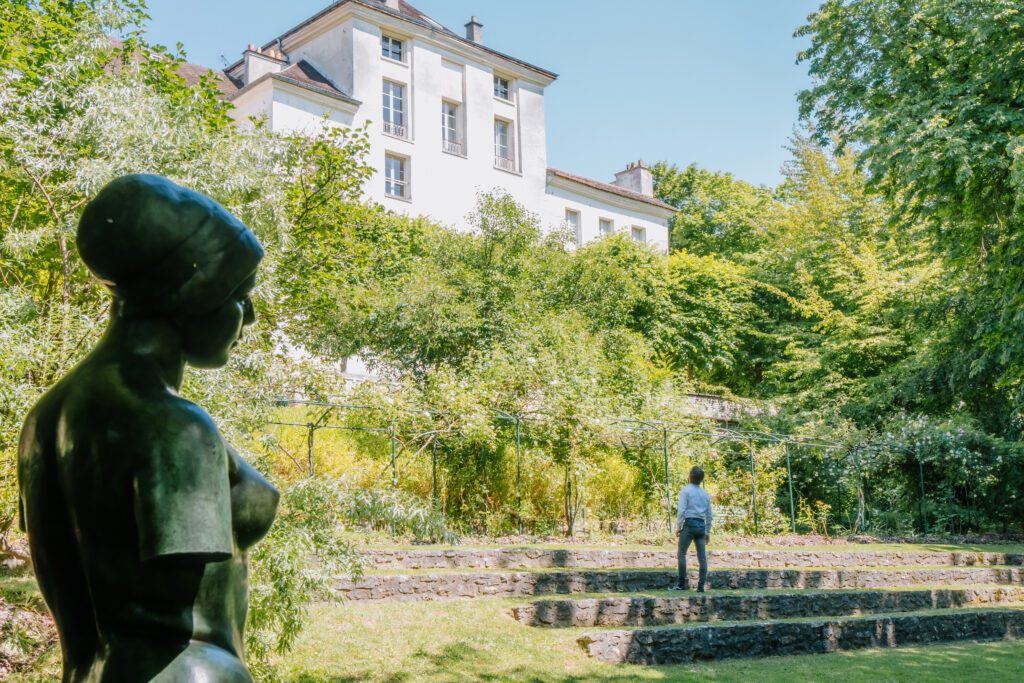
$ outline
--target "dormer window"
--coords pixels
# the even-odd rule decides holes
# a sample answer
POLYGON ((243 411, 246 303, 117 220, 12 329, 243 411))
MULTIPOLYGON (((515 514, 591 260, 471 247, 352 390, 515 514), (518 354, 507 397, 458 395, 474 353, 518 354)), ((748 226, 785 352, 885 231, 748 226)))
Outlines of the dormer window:
POLYGON ((494 81, 494 96, 502 100, 511 101, 511 93, 510 82, 508 79, 498 76, 494 76, 493 83, 494 81))
POLYGON ((404 44, 402 40, 384 35, 381 39, 382 57, 400 62, 403 61, 404 51, 404 44))

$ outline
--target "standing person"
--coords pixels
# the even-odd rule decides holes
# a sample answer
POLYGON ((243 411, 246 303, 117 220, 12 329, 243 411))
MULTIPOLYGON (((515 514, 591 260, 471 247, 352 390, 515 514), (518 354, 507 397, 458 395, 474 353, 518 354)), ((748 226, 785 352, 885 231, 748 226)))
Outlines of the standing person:
POLYGON ((678 546, 678 583, 671 590, 688 590, 688 582, 686 556, 691 542, 695 543, 699 564, 699 578, 697 592, 704 592, 707 575, 706 545, 709 540, 713 518, 710 496, 701 486, 705 474, 700 467, 694 466, 690 471, 688 484, 680 491, 677 510, 678 546))

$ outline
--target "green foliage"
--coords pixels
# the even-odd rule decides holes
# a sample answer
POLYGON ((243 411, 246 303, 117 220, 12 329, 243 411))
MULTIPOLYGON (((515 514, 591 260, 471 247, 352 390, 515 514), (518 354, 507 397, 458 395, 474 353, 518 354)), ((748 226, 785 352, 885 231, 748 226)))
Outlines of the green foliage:
POLYGON ((276 672, 269 664, 271 654, 283 654, 291 649, 307 620, 310 606, 314 601, 339 600, 330 587, 341 574, 359 578, 365 570, 361 556, 351 543, 347 527, 391 528, 417 539, 454 544, 458 539, 447 527, 437 511, 406 494, 352 488, 339 478, 320 478, 301 479, 284 490, 278 515, 266 539, 252 550, 252 580, 247 645, 255 674, 262 680, 277 680, 276 672))
POLYGON ((1023 298, 1021 294, 1024 176, 1022 161, 1024 122, 1019 66, 1024 57, 1024 11, 1014 0, 828 0, 797 33, 810 38, 811 47, 801 55, 817 84, 800 95, 802 112, 816 122, 816 133, 856 147, 873 186, 901 208, 903 215, 930 225, 936 251, 965 276, 980 306, 966 306, 955 333, 970 350, 953 374, 972 377, 985 393, 998 395, 998 388, 1010 390, 1013 402, 1021 401, 1020 381, 1024 374, 1024 349, 1018 341, 1023 298))
POLYGON ((796 521, 798 528, 809 532, 827 537, 829 536, 829 522, 831 511, 831 506, 823 501, 819 500, 814 501, 813 505, 802 497, 797 500, 797 516, 796 521))
MULTIPOLYGON (((0 551, 5 549, 16 511, 15 453, 17 436, 28 407, 92 346, 106 322, 107 296, 74 255, 73 235, 79 212, 91 196, 110 179, 129 172, 157 172, 213 196, 253 229, 267 249, 255 302, 261 322, 224 371, 188 374, 183 394, 211 412, 225 437, 244 451, 250 444, 249 435, 267 420, 269 405, 254 398, 276 383, 313 387, 324 384, 320 369, 297 363, 286 365, 279 330, 302 335, 301 318, 292 310, 280 311, 279 301, 303 307, 324 297, 331 284, 312 273, 303 281, 303 265, 289 245, 311 246, 307 234, 319 231, 325 196, 342 197, 352 205, 367 174, 365 133, 326 129, 309 137, 276 137, 261 127, 240 131, 230 124, 229 107, 216 97, 212 79, 190 88, 176 72, 182 57, 145 43, 138 28, 145 19, 142 6, 131 2, 42 2, 7 3, 0 11, 4 40, 0 41, 0 250, 0 551), (123 42, 111 41, 111 34, 124 36, 123 42)), ((335 491, 304 484, 285 487, 279 518, 268 537, 253 552, 248 638, 254 666, 266 675, 267 655, 289 648, 304 619, 307 606, 337 573, 359 571, 355 554, 339 535, 338 518, 350 513, 364 523, 378 512, 394 522, 404 512, 419 516, 405 523, 426 536, 438 532, 438 519, 415 511, 410 501, 357 512, 335 491)), ((365 212, 369 226, 379 211, 354 206, 352 213, 365 212)))
POLYGON ((350 488, 345 491, 344 506, 337 516, 354 526, 365 526, 374 530, 387 530, 392 533, 411 537, 417 541, 449 544, 458 543, 458 536, 448 528, 445 518, 435 509, 422 503, 422 499, 402 491, 390 491, 375 489, 350 488))
POLYGON ((678 210, 670 223, 672 248, 685 250, 696 254, 743 258, 742 255, 757 251, 763 245, 774 207, 772 195, 768 188, 753 186, 726 173, 706 171, 693 164, 681 170, 676 166, 661 161, 652 167, 656 196, 678 210))

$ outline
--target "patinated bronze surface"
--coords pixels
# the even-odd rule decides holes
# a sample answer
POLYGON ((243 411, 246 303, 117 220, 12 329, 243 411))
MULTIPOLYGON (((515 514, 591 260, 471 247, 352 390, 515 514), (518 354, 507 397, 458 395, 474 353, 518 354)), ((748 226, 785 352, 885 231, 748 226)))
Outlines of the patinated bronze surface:
POLYGON ((250 294, 263 250, 251 232, 215 201, 158 176, 134 175, 113 180, 84 210, 77 236, 78 250, 89 269, 108 286, 113 296, 109 328, 91 353, 42 397, 27 417, 21 437, 18 465, 22 527, 27 530, 36 577, 58 627, 64 663, 64 681, 251 681, 244 659, 243 629, 247 607, 246 551, 270 529, 279 493, 223 440, 211 418, 198 406, 178 396, 186 364, 213 368, 224 364, 245 326, 255 321, 250 294))

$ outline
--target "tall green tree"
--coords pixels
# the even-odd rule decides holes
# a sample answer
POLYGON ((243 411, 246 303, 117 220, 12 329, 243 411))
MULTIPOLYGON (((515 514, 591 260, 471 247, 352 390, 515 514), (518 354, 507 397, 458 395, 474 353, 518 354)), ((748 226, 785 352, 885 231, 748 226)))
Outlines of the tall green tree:
POLYGON ((779 211, 755 270, 757 282, 764 284, 762 308, 773 315, 772 336, 775 356, 765 373, 764 393, 797 401, 795 406, 825 419, 866 419, 861 401, 874 393, 876 380, 893 381, 893 370, 913 354, 928 332, 917 321, 943 294, 940 284, 945 271, 931 250, 927 234, 917 226, 893 223, 894 209, 885 199, 871 194, 851 152, 836 153, 799 134, 792 143, 793 157, 784 168, 784 180, 778 190, 779 211))
POLYGON ((740 258, 745 254, 757 251, 764 243, 772 216, 773 201, 770 189, 750 184, 736 178, 731 173, 707 171, 692 164, 684 169, 665 162, 659 162, 652 167, 656 197, 678 209, 670 223, 672 249, 683 249, 698 255, 717 255, 740 258))
POLYGON ((935 249, 971 282, 971 300, 963 306, 962 327, 954 333, 964 345, 959 368, 950 373, 980 386, 997 384, 1019 404, 1024 373, 1024 348, 1018 332, 1024 316, 1024 91, 1024 8, 1014 0, 827 0, 796 33, 812 42, 799 58, 807 64, 816 84, 800 95, 802 115, 814 121, 816 134, 856 148, 871 184, 901 208, 903 215, 931 226, 935 249))

